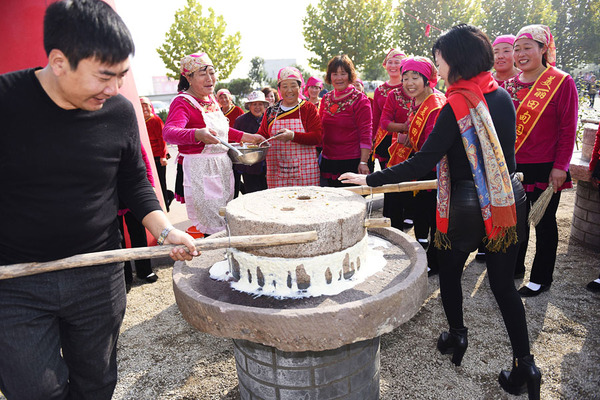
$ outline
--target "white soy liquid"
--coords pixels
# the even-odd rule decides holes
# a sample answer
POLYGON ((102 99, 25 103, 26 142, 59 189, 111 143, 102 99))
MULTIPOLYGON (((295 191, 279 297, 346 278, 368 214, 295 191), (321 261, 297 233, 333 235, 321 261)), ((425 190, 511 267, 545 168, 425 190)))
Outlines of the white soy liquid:
MULTIPOLYGON (((386 263, 382 249, 389 248, 392 244, 386 240, 376 236, 368 235, 367 242, 366 258, 361 265, 349 279, 335 279, 329 284, 323 284, 317 285, 312 283, 319 281, 311 278, 311 284, 306 290, 300 290, 294 285, 290 288, 284 284, 282 278, 278 279, 281 283, 279 286, 265 285, 262 289, 255 284, 251 284, 246 280, 234 281, 230 271, 228 260, 219 261, 210 268, 210 278, 221 281, 231 281, 230 285, 234 289, 257 296, 269 296, 277 298, 294 298, 317 297, 323 295, 336 295, 344 291, 352 288, 374 274, 380 271, 385 267, 386 263)), ((309 264, 315 258, 299 258, 294 260, 295 264, 309 264)), ((278 258, 274 257, 262 257, 265 263, 277 263, 278 258)), ((270 283, 272 276, 266 274, 265 281, 270 283)), ((281 260, 289 261, 289 259, 278 259, 281 260)), ((283 271, 285 275, 288 271, 283 271)))

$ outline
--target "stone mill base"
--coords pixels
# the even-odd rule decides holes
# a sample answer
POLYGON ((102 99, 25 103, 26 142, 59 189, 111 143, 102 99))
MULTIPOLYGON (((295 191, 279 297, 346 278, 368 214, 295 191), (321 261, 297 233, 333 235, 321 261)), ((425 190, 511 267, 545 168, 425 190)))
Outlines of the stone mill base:
POLYGON ((235 357, 239 383, 239 390, 242 400, 320 400, 333 399, 356 400, 379 400, 380 337, 347 345, 334 350, 295 352, 285 352, 272 347, 243 340, 233 340, 235 357))

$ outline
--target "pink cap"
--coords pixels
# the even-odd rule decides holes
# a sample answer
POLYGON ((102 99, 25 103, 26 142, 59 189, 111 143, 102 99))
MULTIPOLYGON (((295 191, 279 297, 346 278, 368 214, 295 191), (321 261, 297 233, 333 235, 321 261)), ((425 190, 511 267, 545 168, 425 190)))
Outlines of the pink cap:
POLYGON ((433 88, 437 83, 438 79, 437 70, 432 62, 429 58, 425 57, 412 57, 405 60, 402 66, 402 73, 409 71, 413 71, 418 72, 425 76, 429 82, 429 86, 433 88))
POLYGON ((514 43, 516 37, 514 35, 509 34, 505 35, 497 36, 492 45, 492 46, 496 46, 498 44, 502 43, 506 43, 512 46, 514 43))

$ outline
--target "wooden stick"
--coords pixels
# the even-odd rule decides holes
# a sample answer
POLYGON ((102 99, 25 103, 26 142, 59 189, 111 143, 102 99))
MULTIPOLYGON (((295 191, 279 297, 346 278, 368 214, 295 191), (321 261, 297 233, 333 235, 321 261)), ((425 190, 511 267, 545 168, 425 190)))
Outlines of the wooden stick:
POLYGON ((362 186, 344 187, 342 188, 361 195, 365 195, 383 193, 401 192, 419 190, 437 189, 437 180, 428 180, 424 181, 413 181, 394 184, 390 184, 377 187, 362 186))
MULTIPOLYGON (((437 179, 432 180, 403 182, 396 184, 390 184, 377 187, 361 186, 342 187, 345 189, 361 195, 365 195, 383 193, 402 192, 418 190, 422 190, 437 189, 437 179)), ((523 172, 516 172, 515 174, 519 181, 523 180, 523 172)))
POLYGON ((388 218, 371 218, 365 220, 364 225, 367 228, 378 228, 391 227, 391 220, 388 218))
MULTIPOLYGON (((171 250, 176 247, 185 247, 181 245, 164 245, 162 246, 122 249, 76 255, 62 259, 46 262, 33 262, 0 266, 0 280, 13 278, 66 269, 134 260, 156 258, 168 256, 171 250)), ((194 241, 197 250, 209 250, 230 247, 250 248, 303 243, 317 240, 317 231, 308 231, 306 232, 263 235, 255 235, 200 239, 194 241)))

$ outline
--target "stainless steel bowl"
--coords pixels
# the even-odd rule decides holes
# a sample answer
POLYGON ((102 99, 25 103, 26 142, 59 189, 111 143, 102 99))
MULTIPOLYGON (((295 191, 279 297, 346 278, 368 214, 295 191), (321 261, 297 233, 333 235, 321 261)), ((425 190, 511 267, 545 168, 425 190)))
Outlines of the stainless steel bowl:
POLYGON ((234 164, 253 165, 262 161, 266 158, 267 153, 270 146, 252 147, 246 147, 237 143, 231 145, 242 154, 240 154, 232 149, 228 149, 228 155, 234 164))

